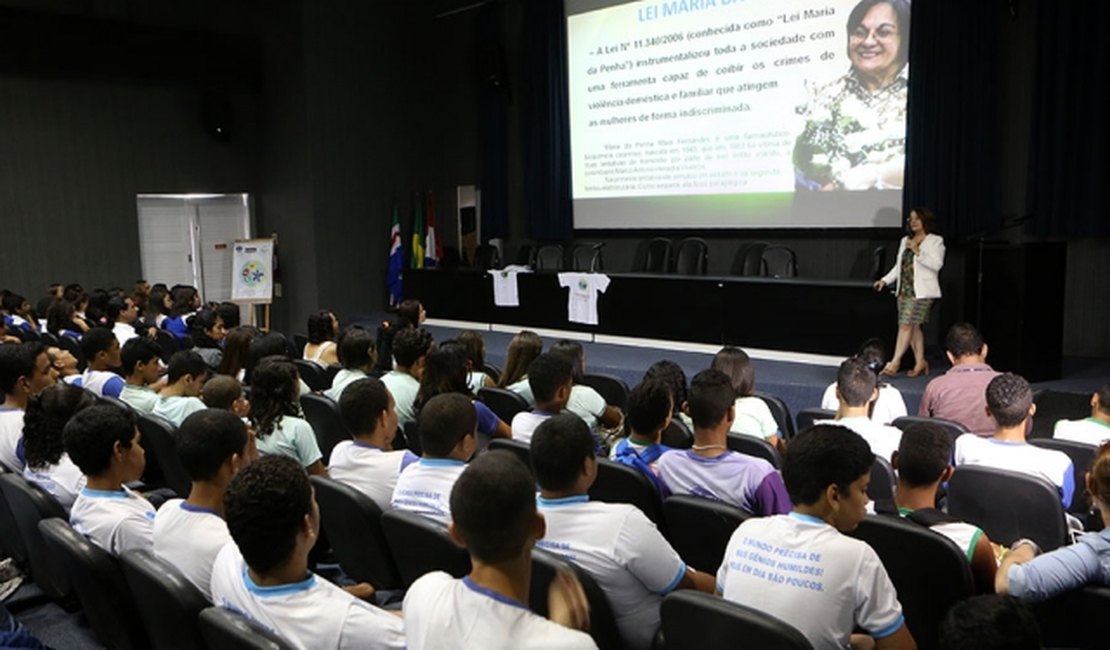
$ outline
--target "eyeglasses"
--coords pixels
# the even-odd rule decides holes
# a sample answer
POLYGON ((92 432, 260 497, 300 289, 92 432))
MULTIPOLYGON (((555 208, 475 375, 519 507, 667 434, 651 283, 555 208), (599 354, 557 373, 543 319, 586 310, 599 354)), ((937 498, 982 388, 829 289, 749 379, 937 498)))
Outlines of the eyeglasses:
POLYGON ((869 30, 861 25, 853 29, 850 33, 850 37, 854 40, 865 41, 869 36, 873 36, 877 40, 887 40, 899 35, 899 31, 897 27, 888 24, 884 24, 873 30, 869 30))

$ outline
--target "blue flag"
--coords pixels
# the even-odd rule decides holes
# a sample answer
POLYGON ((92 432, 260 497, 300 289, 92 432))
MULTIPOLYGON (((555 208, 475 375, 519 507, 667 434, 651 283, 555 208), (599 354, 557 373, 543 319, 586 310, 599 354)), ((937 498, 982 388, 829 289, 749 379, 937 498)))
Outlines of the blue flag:
POLYGON ((390 243, 389 262, 387 276, 387 286, 389 293, 390 306, 397 306, 404 299, 403 286, 403 272, 404 264, 401 232, 398 209, 395 202, 393 206, 392 224, 390 234, 390 243))

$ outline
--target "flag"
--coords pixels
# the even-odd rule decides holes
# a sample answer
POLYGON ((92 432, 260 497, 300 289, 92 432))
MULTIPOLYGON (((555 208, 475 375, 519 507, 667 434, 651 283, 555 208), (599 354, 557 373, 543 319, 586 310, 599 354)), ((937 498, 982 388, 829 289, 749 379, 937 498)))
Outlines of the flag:
POLYGON ((416 193, 414 197, 413 220, 410 264, 413 269, 421 269, 424 267, 424 232, 423 217, 421 206, 420 194, 416 193))
POLYGON ((442 246, 439 240, 436 231, 433 193, 430 190, 425 197, 425 224, 426 230, 424 268, 436 268, 443 257, 442 246))
POLYGON ((394 201, 392 213, 392 224, 390 232, 390 247, 387 277, 387 286, 391 306, 397 306, 403 299, 403 284, 402 280, 404 264, 402 245, 402 238, 398 207, 394 201))

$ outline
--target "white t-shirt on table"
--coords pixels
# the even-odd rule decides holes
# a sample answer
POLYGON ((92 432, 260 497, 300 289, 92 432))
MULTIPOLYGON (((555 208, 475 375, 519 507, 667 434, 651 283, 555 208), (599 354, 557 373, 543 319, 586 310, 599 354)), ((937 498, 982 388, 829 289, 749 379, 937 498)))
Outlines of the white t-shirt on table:
POLYGON ((593 325, 598 325, 598 312, 597 307, 598 293, 604 293, 611 282, 605 274, 565 272, 557 274, 560 287, 569 289, 568 302, 568 320, 572 322, 593 325))

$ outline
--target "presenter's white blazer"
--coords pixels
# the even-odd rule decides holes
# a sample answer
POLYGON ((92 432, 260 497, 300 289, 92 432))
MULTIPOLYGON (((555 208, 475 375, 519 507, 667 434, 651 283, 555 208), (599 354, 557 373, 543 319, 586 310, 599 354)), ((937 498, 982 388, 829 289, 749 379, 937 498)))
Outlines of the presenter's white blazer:
MULTIPOLYGON (((934 234, 928 234, 921 243, 918 254, 914 258, 914 293, 916 298, 941 298, 941 293, 938 274, 944 264, 945 256, 945 245, 942 237, 934 234)), ((900 242, 894 265, 891 269, 881 280, 888 286, 894 285, 896 293, 901 280, 900 270, 902 257, 908 242, 909 237, 903 237, 900 242)))

